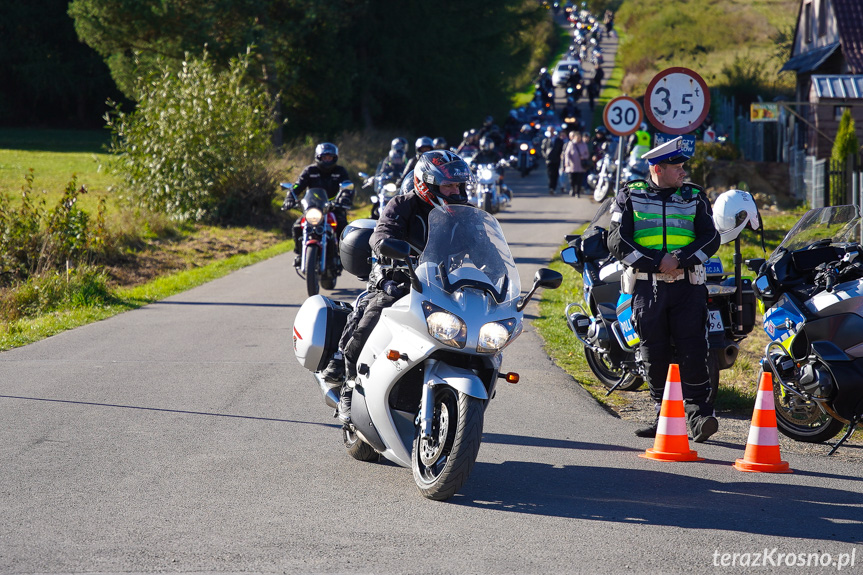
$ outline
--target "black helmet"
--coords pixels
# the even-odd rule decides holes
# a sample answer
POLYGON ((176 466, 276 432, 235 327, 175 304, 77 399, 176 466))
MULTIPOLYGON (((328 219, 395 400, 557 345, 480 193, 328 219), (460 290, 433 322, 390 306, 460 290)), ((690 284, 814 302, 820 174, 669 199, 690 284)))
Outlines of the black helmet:
POLYGON ((445 150, 434 150, 422 154, 414 168, 413 177, 414 187, 418 195, 425 201, 433 206, 442 206, 446 204, 466 204, 468 200, 466 192, 466 184, 474 181, 473 175, 467 163, 458 155, 453 152, 445 150), (440 185, 459 183, 459 194, 455 196, 446 196, 440 192, 440 185))
POLYGON ((495 143, 493 139, 487 136, 483 136, 479 142, 479 146, 480 150, 485 151, 490 151, 494 149, 495 143))
POLYGON ((429 137, 421 137, 416 140, 415 144, 415 148, 416 154, 418 158, 425 152, 432 150, 434 146, 433 140, 429 137), (426 148, 428 149, 421 149, 426 148))
POLYGON ((315 162, 318 168, 325 170, 332 169, 338 161, 338 147, 334 144, 327 142, 318 144, 315 150, 315 162), (332 158, 324 161, 323 156, 331 156, 332 158))
POLYGON ((401 137, 397 137, 391 141, 391 150, 399 150, 402 152, 406 153, 407 149, 407 140, 401 137))
POLYGON ((438 137, 433 140, 433 143, 434 149, 446 149, 448 148, 446 140, 442 137, 438 137))

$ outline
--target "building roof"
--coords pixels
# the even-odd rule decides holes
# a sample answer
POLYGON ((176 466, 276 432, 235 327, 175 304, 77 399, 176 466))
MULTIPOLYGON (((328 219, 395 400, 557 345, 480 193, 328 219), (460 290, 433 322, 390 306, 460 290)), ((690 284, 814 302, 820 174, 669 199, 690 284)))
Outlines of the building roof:
POLYGON ((806 73, 816 69, 828 58, 833 54, 840 45, 839 41, 831 44, 804 52, 793 57, 786 62, 779 71, 794 71, 798 73, 806 73))
POLYGON ((812 85, 812 89, 819 100, 823 98, 848 100, 863 99, 863 75, 814 75, 811 77, 812 85))
POLYGON ((849 71, 853 74, 863 74, 863 3, 859 0, 832 0, 836 21, 844 58, 848 66, 849 71))

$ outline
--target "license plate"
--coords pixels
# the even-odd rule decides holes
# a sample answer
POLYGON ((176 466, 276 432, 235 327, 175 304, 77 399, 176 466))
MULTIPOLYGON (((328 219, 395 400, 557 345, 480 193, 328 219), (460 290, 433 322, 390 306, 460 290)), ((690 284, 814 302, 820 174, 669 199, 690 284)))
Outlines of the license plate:
POLYGON ((709 332, 720 332, 724 331, 724 326, 721 315, 721 312, 717 310, 709 310, 709 332))

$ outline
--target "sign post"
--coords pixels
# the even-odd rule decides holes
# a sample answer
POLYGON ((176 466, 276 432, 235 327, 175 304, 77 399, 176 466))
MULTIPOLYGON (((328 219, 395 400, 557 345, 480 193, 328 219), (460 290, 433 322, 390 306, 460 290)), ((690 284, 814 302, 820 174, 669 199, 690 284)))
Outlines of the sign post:
POLYGON ((635 132, 641 124, 643 116, 642 108, 636 100, 627 96, 620 96, 610 101, 606 106, 603 112, 604 123, 609 132, 618 137, 618 156, 614 192, 616 193, 620 185, 620 176, 623 160, 624 137, 628 136, 635 132))
POLYGON ((650 82, 645 93, 645 115, 650 123, 661 132, 674 135, 687 134, 700 126, 708 114, 710 107, 710 94, 706 83, 700 75, 690 69, 679 67, 671 67, 657 74, 650 82))

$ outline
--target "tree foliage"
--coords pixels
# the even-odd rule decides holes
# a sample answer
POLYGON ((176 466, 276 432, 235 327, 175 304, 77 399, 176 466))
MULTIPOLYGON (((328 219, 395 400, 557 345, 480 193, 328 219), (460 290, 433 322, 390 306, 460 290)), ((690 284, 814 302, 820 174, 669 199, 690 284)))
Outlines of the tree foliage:
POLYGON ((547 39, 529 33, 547 14, 534 0, 489 0, 422 2, 393 0, 203 0, 75 0, 69 5, 79 36, 105 58, 119 87, 135 100, 137 65, 152 70, 160 62, 181 62, 185 53, 201 55, 205 47, 212 61, 222 66, 250 45, 254 45, 257 62, 255 77, 266 85, 272 97, 279 96, 290 135, 313 133, 331 134, 356 127, 397 128, 439 134, 457 134, 487 113, 503 114, 509 106, 510 81, 521 72, 529 60, 534 45, 547 39))
POLYGON ((115 167, 142 205, 180 221, 245 221, 257 214, 268 212, 275 186, 266 169, 266 162, 271 145, 269 137, 275 125, 270 98, 262 86, 249 81, 248 72, 251 54, 231 60, 226 70, 217 70, 207 53, 198 58, 188 57, 177 72, 167 64, 142 76, 134 88, 139 100, 136 110, 128 114, 117 108, 106 118, 114 136, 112 150, 117 156, 115 167))

